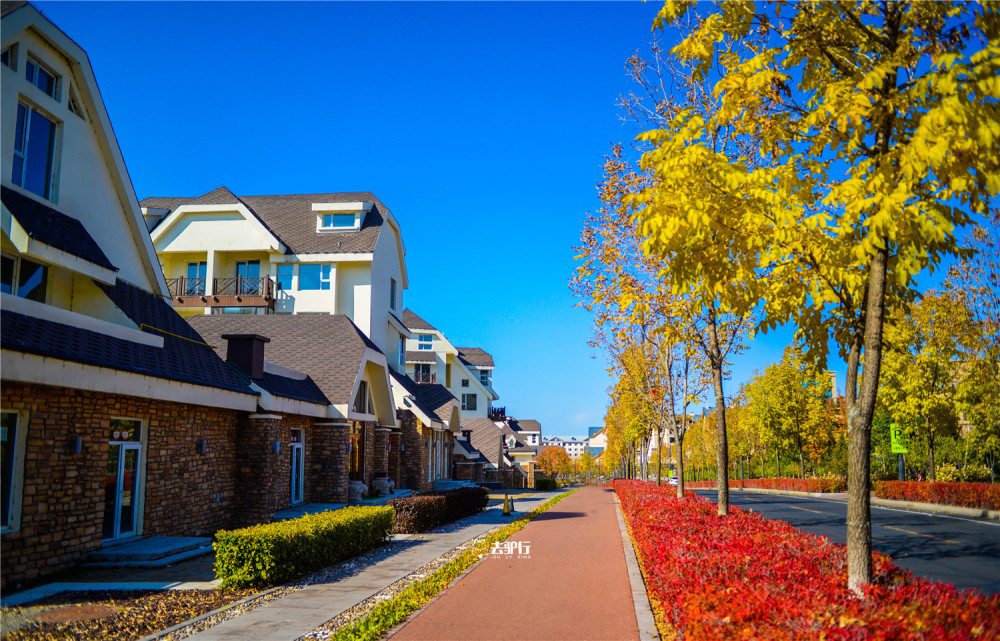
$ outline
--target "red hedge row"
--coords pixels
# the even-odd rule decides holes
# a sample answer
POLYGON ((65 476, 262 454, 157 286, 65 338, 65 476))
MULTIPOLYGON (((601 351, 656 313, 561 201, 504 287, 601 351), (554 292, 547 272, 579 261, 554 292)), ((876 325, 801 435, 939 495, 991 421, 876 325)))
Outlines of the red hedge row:
MULTIPOLYGON (((782 490, 818 493, 834 493, 847 491, 847 485, 845 480, 835 479, 809 479, 787 478, 771 478, 767 479, 749 479, 743 480, 729 479, 729 487, 741 489, 745 488, 782 490)), ((700 481, 698 482, 686 482, 685 487, 695 489, 716 489, 716 481, 700 481)))
POLYGON ((895 481, 875 481, 873 490, 876 497, 886 499, 950 505, 990 510, 1000 510, 1000 484, 978 483, 895 481))
POLYGON ((715 505, 692 494, 677 500, 674 488, 635 481, 616 481, 614 486, 631 530, 659 623, 679 633, 678 638, 703 640, 728 639, 927 640, 1000 639, 1000 596, 984 597, 971 592, 960 592, 950 585, 927 582, 897 568, 887 557, 875 554, 875 582, 866 588, 866 599, 857 598, 847 587, 846 548, 821 537, 799 531, 782 521, 773 521, 733 506, 730 516, 718 518, 715 505))

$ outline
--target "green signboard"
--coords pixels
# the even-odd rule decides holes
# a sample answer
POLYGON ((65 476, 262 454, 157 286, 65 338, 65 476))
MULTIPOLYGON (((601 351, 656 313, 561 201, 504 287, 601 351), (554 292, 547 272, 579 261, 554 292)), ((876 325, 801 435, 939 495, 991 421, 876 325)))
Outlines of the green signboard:
POLYGON ((908 454, 910 435, 906 433, 903 429, 898 427, 895 423, 890 424, 891 442, 891 452, 894 454, 908 454))

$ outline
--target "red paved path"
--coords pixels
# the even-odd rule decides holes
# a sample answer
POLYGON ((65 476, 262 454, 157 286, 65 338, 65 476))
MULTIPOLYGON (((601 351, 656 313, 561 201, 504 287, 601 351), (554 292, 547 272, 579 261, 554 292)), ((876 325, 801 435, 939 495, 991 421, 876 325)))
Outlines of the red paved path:
POLYGON ((391 637, 392 641, 423 640, 571 640, 638 640, 638 631, 612 491, 604 488, 586 487, 559 503, 510 539, 530 544, 530 558, 518 558, 516 551, 512 558, 491 555, 391 637))

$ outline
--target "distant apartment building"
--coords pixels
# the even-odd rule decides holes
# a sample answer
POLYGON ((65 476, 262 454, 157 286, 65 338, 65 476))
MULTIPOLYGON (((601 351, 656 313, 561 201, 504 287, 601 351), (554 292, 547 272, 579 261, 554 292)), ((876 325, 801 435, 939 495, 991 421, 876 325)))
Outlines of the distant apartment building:
POLYGON ((544 446, 558 447, 562 448, 566 451, 570 458, 575 460, 581 457, 587 449, 589 445, 589 438, 584 438, 580 439, 573 437, 567 439, 559 437, 546 437, 543 442, 544 446))

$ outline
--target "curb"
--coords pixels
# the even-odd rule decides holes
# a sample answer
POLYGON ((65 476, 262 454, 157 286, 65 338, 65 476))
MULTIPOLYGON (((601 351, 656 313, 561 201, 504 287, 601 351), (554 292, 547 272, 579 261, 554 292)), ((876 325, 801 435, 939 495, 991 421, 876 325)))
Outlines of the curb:
MULTIPOLYGON (((937 504, 892 500, 873 497, 869 501, 875 506, 902 509, 932 514, 971 518, 982 518, 992 520, 1000 520, 1000 511, 979 509, 937 504)), ((786 490, 774 490, 755 488, 730 488, 730 492, 745 492, 767 494, 771 494, 830 499, 837 500, 841 497, 845 497, 847 493, 827 493, 805 492, 786 490)), ((712 488, 696 488, 700 489, 714 489, 712 488)))
POLYGON ((640 639, 661 639, 655 622, 646 588, 631 539, 626 526, 618 497, 614 495, 616 514, 622 539, 623 548, 635 612, 638 631, 640 639))

